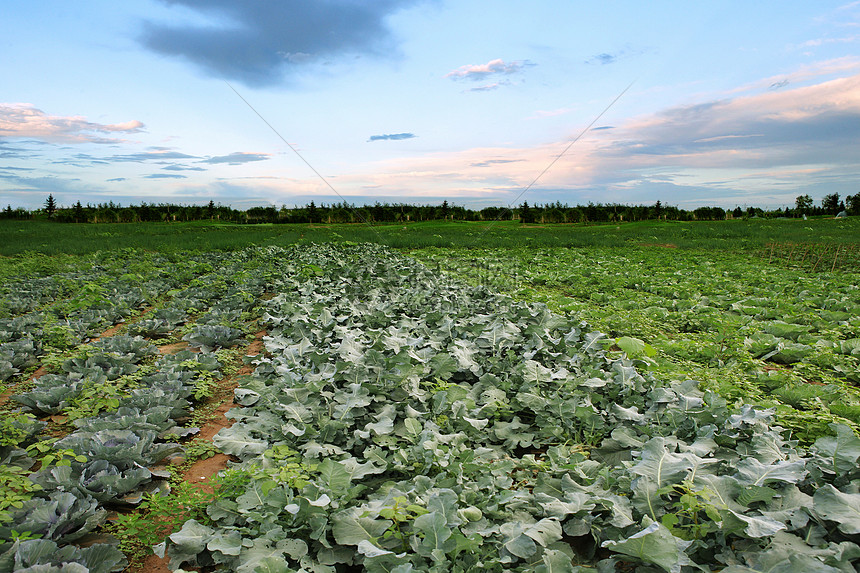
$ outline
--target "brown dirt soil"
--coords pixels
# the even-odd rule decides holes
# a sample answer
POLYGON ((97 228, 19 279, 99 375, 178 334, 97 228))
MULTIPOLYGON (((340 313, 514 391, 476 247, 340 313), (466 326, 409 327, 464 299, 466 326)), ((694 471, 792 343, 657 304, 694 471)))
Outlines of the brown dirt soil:
POLYGON ((125 326, 126 322, 120 322, 109 328, 104 331, 97 336, 90 339, 90 342, 94 342, 99 340, 103 338, 110 337, 116 335, 121 328, 125 326))
MULTIPOLYGON (((211 442, 214 435, 223 428, 229 427, 235 422, 225 417, 226 412, 237 405, 232 400, 233 391, 238 384, 238 378, 253 372, 253 367, 245 364, 234 376, 222 380, 222 389, 228 396, 213 413, 212 419, 200 429, 197 439, 211 442)), ((219 453, 207 459, 196 461, 184 474, 185 480, 189 483, 208 493, 213 493, 214 489, 210 481, 218 472, 226 468, 231 458, 224 454, 219 453)), ((169 573, 169 555, 162 558, 150 554, 139 567, 134 569, 135 573, 169 573)), ((255 339, 250 343, 245 352, 246 356, 256 356, 264 352, 263 337, 267 334, 264 329, 255 333, 255 339)), ((158 348, 162 354, 174 353, 188 346, 183 342, 158 348)))
POLYGON ((113 336, 117 334, 119 330, 128 324, 134 323, 140 320, 148 313, 154 310, 156 307, 148 307, 137 315, 132 317, 127 321, 123 321, 109 328, 97 336, 91 339, 91 342, 96 341, 102 338, 113 336))
POLYGON ((187 341, 182 341, 174 343, 163 345, 158 347, 159 353, 163 355, 170 354, 175 354, 182 350, 190 350, 194 352, 200 352, 200 348, 190 348, 187 341))
POLYGON ((169 560, 168 556, 161 558, 153 554, 147 556, 142 565, 136 569, 129 568, 127 571, 135 571, 138 573, 170 573, 171 571, 168 566, 169 560))
MULTIPOLYGON (((0 407, 9 401, 9 398, 19 390, 18 386, 22 384, 19 382, 14 384, 1 393, 0 394, 0 407)), ((32 381, 48 373, 44 366, 40 366, 27 380, 32 381)))

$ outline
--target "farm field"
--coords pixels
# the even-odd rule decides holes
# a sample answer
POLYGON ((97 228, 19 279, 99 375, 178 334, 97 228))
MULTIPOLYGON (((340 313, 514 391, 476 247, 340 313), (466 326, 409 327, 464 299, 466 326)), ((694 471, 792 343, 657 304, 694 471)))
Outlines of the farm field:
MULTIPOLYGON (((810 263, 810 270, 818 259, 829 269, 835 258, 838 266, 860 265, 860 249, 857 238, 860 233, 860 219, 812 218, 806 221, 797 219, 745 219, 709 222, 646 221, 616 224, 591 224, 523 225, 515 221, 439 221, 374 225, 354 224, 309 225, 273 224, 246 225, 212 222, 61 224, 43 220, 22 221, 0 220, 0 257, 23 255, 29 257, 86 255, 98 252, 134 249, 165 253, 193 250, 204 252, 232 250, 259 245, 289 246, 298 243, 341 242, 347 241, 380 243, 396 249, 413 249, 427 247, 463 248, 572 247, 629 247, 672 244, 682 249, 703 248, 713 251, 766 251, 780 256, 810 263), (841 255, 833 257, 838 246, 841 255)), ((8 262, 0 259, 1 272, 8 262)))
POLYGON ((545 303, 554 311, 585 323, 612 338, 629 337, 637 340, 633 353, 641 368, 671 379, 694 378, 725 398, 776 410, 776 419, 803 443, 823 434, 830 423, 846 423, 860 429, 860 293, 858 272, 808 272, 803 266, 788 267, 780 260, 767 261, 767 256, 665 247, 624 249, 600 248, 479 250, 431 249, 410 252, 426 264, 519 299, 545 303))
POLYGON ((271 235, 226 236, 221 230, 180 227, 186 238, 216 232, 221 250, 182 252, 177 246, 147 251, 127 229, 99 230, 118 238, 114 246, 95 250, 96 238, 72 241, 66 251, 45 233, 39 247, 0 262, 0 381, 3 385, 0 461, 0 571, 156 571, 219 567, 226 571, 729 571, 853 571, 860 561, 860 438, 860 295, 853 221, 772 222, 745 237, 737 227, 654 225, 553 229, 457 224, 357 229, 351 226, 263 230, 271 235), (201 481, 203 461, 224 471, 201 481), (144 557, 152 545, 165 558, 144 557), (777 229, 795 223, 785 239, 777 229))

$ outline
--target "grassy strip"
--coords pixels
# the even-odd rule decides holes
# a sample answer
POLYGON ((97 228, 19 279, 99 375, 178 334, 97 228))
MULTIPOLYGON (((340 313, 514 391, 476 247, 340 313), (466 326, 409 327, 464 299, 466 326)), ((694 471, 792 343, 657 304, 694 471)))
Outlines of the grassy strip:
POLYGON ((273 245, 284 246, 300 242, 372 242, 405 249, 432 247, 486 248, 607 246, 626 247, 647 244, 671 245, 682 249, 702 247, 725 250, 766 250, 771 243, 812 243, 834 245, 849 243, 860 233, 860 218, 838 219, 820 218, 807 220, 787 219, 760 219, 700 222, 653 221, 611 224, 588 224, 522 225, 517 222, 431 222, 375 225, 353 224, 323 225, 242 225, 211 222, 102 224, 62 224, 43 221, 0 221, 0 256, 13 259, 0 259, 0 276, 14 276, 32 268, 47 271, 74 264, 74 260, 46 259, 45 255, 83 255, 101 251, 109 252, 136 249, 166 253, 179 253, 192 248, 200 252, 233 250, 252 245, 273 245))

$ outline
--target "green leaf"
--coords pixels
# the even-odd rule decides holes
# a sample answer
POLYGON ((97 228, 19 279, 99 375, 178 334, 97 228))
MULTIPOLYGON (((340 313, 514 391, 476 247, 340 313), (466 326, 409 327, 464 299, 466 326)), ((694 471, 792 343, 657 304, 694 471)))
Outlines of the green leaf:
POLYGON ((755 458, 747 458, 740 461, 737 465, 737 471, 739 475, 749 483, 756 486, 761 486, 767 483, 775 482, 792 483, 796 483, 803 479, 807 473, 804 460, 788 461, 781 461, 774 464, 763 464, 755 458))
POLYGON ((322 485, 334 494, 341 494, 345 493, 349 490, 351 481, 351 476, 349 472, 341 463, 327 459, 318 466, 322 485))
POLYGON ((856 468, 858 459, 860 455, 860 439, 854 433, 851 428, 843 424, 831 424, 831 428, 836 432, 836 437, 822 437, 815 441, 814 448, 819 455, 830 458, 837 473, 841 474, 856 468))
POLYGON ((581 570, 579 567, 574 567, 570 556, 559 550, 548 549, 543 552, 542 558, 543 564, 536 567, 535 570, 536 573, 576 573, 581 570))
POLYGON ((764 486, 748 485, 736 499, 737 502, 743 506, 748 507, 753 503, 758 502, 769 502, 777 495, 777 491, 768 487, 764 486))
POLYGON ((633 358, 644 356, 652 357, 656 354, 656 350, 651 346, 640 339, 627 336, 624 336, 616 339, 615 344, 630 357, 633 358))
POLYGON ((562 538, 562 528, 560 522, 554 518, 544 518, 524 531, 524 533, 545 548, 550 544, 562 538))
POLYGON ((236 556, 240 554, 242 547, 242 537, 238 532, 232 531, 228 531, 225 535, 220 532, 215 532, 215 537, 208 542, 206 546, 209 551, 215 552, 219 552, 225 555, 236 556))
POLYGON ((214 530, 192 519, 185 522, 181 530, 168 536, 172 542, 183 551, 198 553, 202 551, 213 537, 214 530))
POLYGON ((682 567, 691 563, 685 551, 693 542, 683 540, 676 537, 664 526, 658 522, 653 522, 641 531, 621 541, 608 540, 600 545, 613 551, 637 558, 646 563, 657 565, 670 573, 680 573, 682 567))
POLYGON ((422 533, 424 537, 419 548, 419 554, 429 556, 435 561, 444 561, 446 553, 452 550, 456 547, 456 542, 451 539, 452 529, 448 524, 446 517, 440 513, 435 511, 418 516, 414 521, 414 528, 422 533))
POLYGON ((363 540, 373 543, 391 526, 391 521, 356 516, 362 512, 358 507, 353 509, 332 515, 332 532, 335 539, 341 545, 357 545, 363 540))
POLYGON ((860 494, 851 494, 841 492, 829 484, 818 489, 813 496, 813 510, 822 517, 828 520, 837 522, 841 532, 851 535, 860 534, 860 494))
POLYGON ((630 468, 630 472, 637 476, 631 483, 634 503, 638 509, 656 519, 662 511, 661 506, 662 502, 659 491, 669 485, 680 483, 689 472, 703 460, 688 452, 679 454, 668 451, 663 438, 653 438, 646 443, 642 450, 641 459, 638 464, 630 468))
POLYGON ((784 523, 762 515, 754 516, 745 515, 734 511, 728 510, 724 515, 723 528, 727 531, 742 531, 746 535, 753 538, 771 537, 777 532, 787 529, 784 523))
POLYGON ((520 558, 525 559, 532 556, 537 551, 537 547, 533 539, 525 535, 521 534, 510 539, 504 543, 504 547, 512 554, 520 558))

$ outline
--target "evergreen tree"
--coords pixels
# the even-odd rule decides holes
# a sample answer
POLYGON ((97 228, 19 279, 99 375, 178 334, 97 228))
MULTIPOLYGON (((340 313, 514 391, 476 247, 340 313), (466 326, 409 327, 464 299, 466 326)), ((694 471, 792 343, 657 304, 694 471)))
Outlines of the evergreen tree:
POLYGON ((520 208, 520 222, 525 224, 534 222, 534 216, 527 202, 524 202, 520 208))
POLYGON ((57 206, 52 194, 50 194, 45 203, 45 211, 49 219, 53 217, 56 212, 57 206))
POLYGON ((76 223, 84 222, 85 218, 83 207, 79 199, 74 206, 74 219, 76 223))

